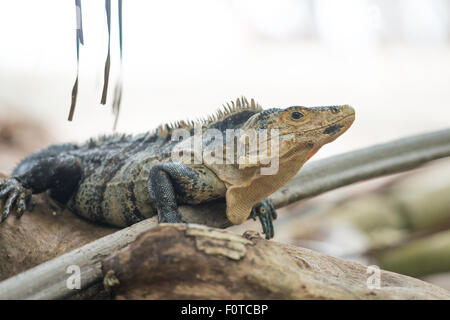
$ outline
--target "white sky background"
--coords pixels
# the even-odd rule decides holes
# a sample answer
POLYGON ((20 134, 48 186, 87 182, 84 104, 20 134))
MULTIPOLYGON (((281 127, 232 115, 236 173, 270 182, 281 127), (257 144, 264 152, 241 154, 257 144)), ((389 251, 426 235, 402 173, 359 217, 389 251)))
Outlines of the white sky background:
MULTIPOLYGON (((124 0, 123 16, 124 46, 124 93, 118 132, 141 132, 155 128, 158 124, 187 118, 192 119, 213 113, 222 103, 241 95, 255 98, 265 107, 277 107, 352 104, 357 112, 355 126, 337 141, 320 151, 317 158, 400 137, 450 126, 450 91, 449 0, 398 0, 394 1, 334 0, 303 1, 299 0, 188 0, 143 1, 124 0), (314 14, 307 10, 314 6, 314 14)), ((32 116, 39 117, 56 131, 56 141, 81 141, 86 138, 111 131, 113 120, 109 108, 100 105, 107 37, 104 0, 82 1, 85 46, 81 48, 80 81, 77 109, 73 123, 66 122, 76 67, 75 34, 75 9, 73 0, 1 0, 0 5, 0 118, 10 112, 25 110, 32 116)), ((117 3, 113 0, 111 92, 118 72, 117 3)))

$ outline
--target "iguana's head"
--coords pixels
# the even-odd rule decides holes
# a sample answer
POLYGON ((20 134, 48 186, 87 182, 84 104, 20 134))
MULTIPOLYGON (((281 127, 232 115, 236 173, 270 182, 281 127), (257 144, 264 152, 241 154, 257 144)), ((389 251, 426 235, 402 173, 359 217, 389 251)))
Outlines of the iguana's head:
MULTIPOLYGON (((247 161, 243 164, 239 164, 238 170, 222 169, 215 171, 218 176, 229 183, 226 196, 227 204, 227 217, 233 224, 239 224, 246 220, 250 213, 252 206, 277 190, 291 179, 311 156, 325 144, 333 141, 350 127, 354 120, 355 114, 353 107, 346 105, 342 106, 318 107, 309 108, 297 106, 281 109, 270 109, 258 112, 252 116, 243 124, 242 129, 246 130, 277 129, 278 135, 269 135, 266 152, 267 156, 259 157, 259 161, 247 161), (275 138, 278 143, 278 150, 272 153, 272 144, 275 138)), ((252 160, 252 156, 248 155, 246 160, 252 160)))
POLYGON ((277 129, 279 133, 279 156, 281 161, 284 155, 291 154, 299 149, 311 149, 311 153, 307 158, 311 157, 321 146, 333 141, 347 130, 351 125, 355 118, 355 111, 351 106, 345 105, 340 106, 312 107, 293 106, 285 109, 274 108, 265 110, 251 117, 243 126, 244 129, 277 129))

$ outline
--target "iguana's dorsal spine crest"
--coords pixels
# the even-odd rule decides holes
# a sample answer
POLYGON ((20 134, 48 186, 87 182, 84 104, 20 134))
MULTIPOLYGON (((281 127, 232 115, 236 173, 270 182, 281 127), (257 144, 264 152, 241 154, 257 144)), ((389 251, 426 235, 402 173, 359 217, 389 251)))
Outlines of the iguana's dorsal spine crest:
POLYGON ((236 99, 236 101, 232 101, 222 105, 223 108, 217 110, 216 113, 209 116, 205 118, 200 118, 196 120, 180 121, 170 123, 161 125, 158 128, 158 136, 167 136, 172 134, 173 130, 180 129, 192 130, 197 125, 208 127, 207 126, 222 120, 229 116, 245 110, 251 110, 264 111, 260 104, 256 103, 253 97, 249 102, 246 97, 242 96, 236 99))
POLYGON ((250 99, 250 103, 244 96, 242 96, 234 101, 230 101, 222 106, 224 107, 216 111, 216 113, 205 118, 201 118, 196 120, 179 121, 161 125, 156 130, 152 130, 138 135, 116 133, 109 135, 103 135, 96 138, 89 139, 85 144, 88 148, 94 148, 101 145, 113 144, 125 142, 140 138, 144 139, 151 139, 157 136, 167 138, 171 136, 174 130, 179 129, 191 130, 198 125, 207 127, 232 115, 245 110, 264 111, 260 104, 256 103, 254 99, 250 99))

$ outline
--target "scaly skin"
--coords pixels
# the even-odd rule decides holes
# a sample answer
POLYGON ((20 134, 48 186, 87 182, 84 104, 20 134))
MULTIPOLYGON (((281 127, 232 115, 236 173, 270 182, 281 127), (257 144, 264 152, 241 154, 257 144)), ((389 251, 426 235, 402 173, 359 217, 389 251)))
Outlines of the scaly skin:
MULTIPOLYGON (((35 153, 24 159, 13 172, 11 177, 0 183, 0 197, 5 203, 1 221, 6 219, 14 207, 19 218, 30 205, 31 195, 48 191, 51 197, 77 214, 94 221, 124 227, 157 214, 160 222, 183 222, 177 209, 179 204, 197 204, 224 198, 227 203, 227 217, 233 224, 239 224, 251 217, 260 219, 266 238, 272 238, 274 234, 272 220, 276 219, 276 212, 267 197, 289 181, 321 146, 334 140, 349 128, 354 120, 354 109, 348 106, 318 107, 314 108, 296 107, 264 110, 252 100, 249 104, 245 98, 241 98, 213 116, 200 123, 180 122, 171 126, 160 126, 155 132, 138 135, 115 135, 90 140, 82 145, 70 144, 55 145, 35 153), (185 164, 170 161, 173 150, 187 152, 195 159, 195 155, 188 147, 195 135, 181 141, 173 139, 176 129, 185 129, 193 133, 197 124, 203 133, 212 128, 223 134, 225 140, 219 141, 219 147, 225 158, 227 145, 225 132, 229 129, 277 129, 279 133, 279 171, 273 175, 263 175, 260 170, 268 164, 260 160, 253 162, 249 153, 244 154, 246 162, 242 164, 210 163, 185 164)), ((216 145, 208 135, 204 135, 202 142, 206 150, 216 145)), ((274 155, 269 154, 265 160, 271 160, 274 155)), ((273 141, 270 136, 267 140, 270 146, 273 141)), ((232 152, 237 157, 234 146, 232 152)))

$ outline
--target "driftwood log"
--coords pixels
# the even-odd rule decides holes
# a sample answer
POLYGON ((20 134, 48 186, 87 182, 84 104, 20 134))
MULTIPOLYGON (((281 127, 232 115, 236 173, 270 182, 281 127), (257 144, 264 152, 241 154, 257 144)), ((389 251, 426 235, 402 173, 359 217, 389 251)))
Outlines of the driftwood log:
POLYGON ((380 270, 379 287, 374 288, 370 278, 372 274, 371 269, 361 264, 340 259, 306 249, 266 240, 260 237, 258 233, 251 231, 247 232, 242 236, 222 230, 196 226, 163 224, 139 236, 137 240, 102 262, 105 287, 115 299, 450 299, 450 292, 420 280, 394 273, 380 270))
POLYGON ((361 264, 340 259, 306 249, 266 240, 260 237, 258 233, 250 231, 241 236, 227 231, 195 225, 162 224, 143 233, 128 245, 118 250, 117 244, 121 240, 110 238, 109 249, 115 248, 109 256, 110 249, 95 253, 84 251, 86 258, 76 261, 71 253, 64 255, 62 260, 54 259, 0 284, 0 298, 52 298, 47 294, 59 292, 59 296, 83 298, 144 299, 450 299, 450 292, 420 280, 387 271, 380 270, 379 284, 369 279, 373 274, 373 270, 361 264), (63 292, 70 274, 64 272, 65 268, 72 263, 80 263, 81 272, 82 290, 71 289, 70 294, 63 292), (42 289, 35 291, 28 277, 33 269, 42 289), (94 263, 92 269, 82 265, 82 261, 94 263), (58 278, 61 285, 49 282, 50 275, 52 279, 58 278))
MULTIPOLYGON (((38 201, 38 205, 34 213, 27 213, 18 221, 11 217, 0 227, 0 278, 5 279, 24 270, 29 270, 0 283, 0 298, 62 298, 71 296, 75 293, 67 289, 65 283, 67 276, 66 269, 67 265, 76 264, 82 268, 83 288, 86 289, 99 282, 103 275, 100 269, 102 260, 135 240, 138 235, 149 230, 157 225, 155 217, 139 223, 131 227, 117 231, 113 228, 95 225, 81 219, 66 210, 60 215, 54 216, 45 201, 38 201), (41 264, 36 267, 30 268, 37 264, 41 264)), ((359 150, 308 164, 286 187, 271 196, 274 205, 278 208, 299 200, 348 184, 370 178, 411 169, 431 160, 450 155, 450 129, 400 140, 389 143, 359 150)), ((206 205, 191 207, 186 206, 179 209, 187 221, 219 228, 224 228, 230 225, 224 214, 225 203, 215 203, 206 205)))

